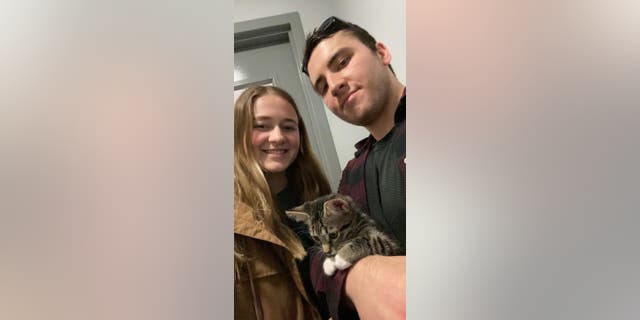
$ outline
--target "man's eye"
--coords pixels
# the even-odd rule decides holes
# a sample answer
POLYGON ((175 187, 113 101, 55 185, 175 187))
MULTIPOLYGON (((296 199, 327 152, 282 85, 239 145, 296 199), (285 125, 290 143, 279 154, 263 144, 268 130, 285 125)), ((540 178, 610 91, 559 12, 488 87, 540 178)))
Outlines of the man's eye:
POLYGON ((318 92, 322 95, 324 95, 327 90, 327 87, 325 83, 321 84, 320 84, 318 88, 318 92))
POLYGON ((346 66, 349 63, 351 56, 347 56, 343 58, 339 61, 339 66, 342 67, 346 66))

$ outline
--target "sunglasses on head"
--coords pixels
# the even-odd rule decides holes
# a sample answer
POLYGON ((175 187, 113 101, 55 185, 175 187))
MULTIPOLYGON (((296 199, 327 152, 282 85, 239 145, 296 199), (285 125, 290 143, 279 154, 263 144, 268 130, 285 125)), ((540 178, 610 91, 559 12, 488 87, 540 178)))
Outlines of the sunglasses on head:
POLYGON ((337 27, 346 25, 346 23, 338 18, 334 16, 331 16, 323 21, 319 27, 318 27, 317 31, 322 32, 330 32, 335 31, 332 29, 339 29, 335 27, 337 27))
MULTIPOLYGON (((320 25, 313 33, 320 34, 326 34, 330 35, 349 27, 348 23, 334 16, 331 16, 323 21, 320 25)), ((302 64, 301 68, 304 73, 308 74, 307 68, 302 64)))

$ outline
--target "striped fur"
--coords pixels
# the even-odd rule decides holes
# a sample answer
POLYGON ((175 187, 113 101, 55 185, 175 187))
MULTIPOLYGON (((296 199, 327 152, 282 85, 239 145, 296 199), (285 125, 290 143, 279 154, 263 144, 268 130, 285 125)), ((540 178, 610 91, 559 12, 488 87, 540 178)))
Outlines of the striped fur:
POLYGON ((347 268, 360 259, 369 255, 398 255, 405 254, 396 240, 379 229, 375 221, 359 208, 349 196, 338 194, 330 194, 305 203, 286 212, 290 218, 304 223, 308 226, 310 235, 322 250, 326 258, 324 263, 325 273, 331 276, 337 268, 341 270, 347 268))

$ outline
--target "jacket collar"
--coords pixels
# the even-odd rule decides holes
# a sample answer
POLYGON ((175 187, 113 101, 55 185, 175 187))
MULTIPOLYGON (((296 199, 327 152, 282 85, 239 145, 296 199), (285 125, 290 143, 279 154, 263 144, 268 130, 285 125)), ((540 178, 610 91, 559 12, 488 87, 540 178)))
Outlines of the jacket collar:
POLYGON ((253 238, 273 243, 287 249, 285 245, 272 231, 267 229, 263 222, 256 219, 254 213, 254 209, 244 203, 239 202, 234 207, 234 233, 253 238))

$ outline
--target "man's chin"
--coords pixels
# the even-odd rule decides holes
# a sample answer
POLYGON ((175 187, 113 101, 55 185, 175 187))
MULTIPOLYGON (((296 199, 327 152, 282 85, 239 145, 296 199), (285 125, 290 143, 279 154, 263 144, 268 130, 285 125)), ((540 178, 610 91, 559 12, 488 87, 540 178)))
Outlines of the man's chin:
POLYGON ((369 119, 353 118, 345 118, 341 118, 341 119, 353 125, 360 126, 365 126, 369 125, 372 121, 367 120, 369 119))
POLYGON ((359 118, 356 116, 338 115, 338 119, 339 117, 341 120, 350 124, 359 126, 363 125, 359 118))

